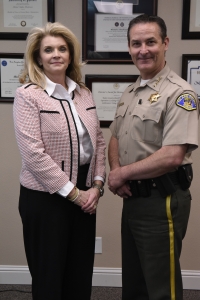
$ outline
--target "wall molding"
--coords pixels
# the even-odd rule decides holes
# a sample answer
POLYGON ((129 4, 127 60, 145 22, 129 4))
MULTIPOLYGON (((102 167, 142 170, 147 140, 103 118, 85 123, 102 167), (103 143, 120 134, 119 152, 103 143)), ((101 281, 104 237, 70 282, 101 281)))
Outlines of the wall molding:
MULTIPOLYGON (((18 266, 4 265, 0 265, 0 284, 31 284, 31 277, 27 266, 18 266)), ((117 287, 121 287, 121 268, 94 268, 93 279, 93 286, 100 286, 117 287)), ((196 290, 200 290, 200 271, 192 270, 182 270, 183 284, 183 288, 186 289, 196 290)))

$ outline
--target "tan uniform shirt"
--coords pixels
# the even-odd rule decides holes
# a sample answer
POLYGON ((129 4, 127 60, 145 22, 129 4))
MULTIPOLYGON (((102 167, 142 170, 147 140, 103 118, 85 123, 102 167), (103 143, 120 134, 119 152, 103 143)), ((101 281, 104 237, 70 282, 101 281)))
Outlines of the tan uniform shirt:
POLYGON ((130 164, 141 160, 149 156, 162 147, 168 145, 176 145, 189 144, 188 150, 184 159, 183 164, 192 163, 191 152, 198 147, 198 124, 199 112, 196 94, 191 86, 184 80, 175 73, 166 65, 156 76, 147 82, 144 86, 140 86, 140 78, 126 89, 121 98, 118 105, 114 120, 110 127, 113 136, 118 139, 119 147, 119 157, 121 166, 130 164))

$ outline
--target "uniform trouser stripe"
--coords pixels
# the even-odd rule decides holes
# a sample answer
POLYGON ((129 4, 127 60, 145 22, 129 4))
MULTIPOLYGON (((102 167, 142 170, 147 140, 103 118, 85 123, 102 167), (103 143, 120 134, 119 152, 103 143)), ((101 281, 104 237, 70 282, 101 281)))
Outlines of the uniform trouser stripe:
POLYGON ((174 231, 173 220, 172 218, 170 206, 171 202, 171 195, 166 197, 166 210, 168 219, 169 227, 169 231, 170 249, 170 277, 171 295, 171 300, 175 300, 175 265, 174 248, 174 231))

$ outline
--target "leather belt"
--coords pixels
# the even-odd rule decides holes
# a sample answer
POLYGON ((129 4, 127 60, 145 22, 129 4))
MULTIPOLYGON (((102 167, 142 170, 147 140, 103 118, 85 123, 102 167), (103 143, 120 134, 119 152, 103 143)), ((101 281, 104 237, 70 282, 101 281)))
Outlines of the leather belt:
POLYGON ((151 196, 151 189, 158 189, 162 196, 166 197, 164 196, 172 193, 176 190, 175 185, 179 185, 179 180, 178 173, 176 170, 175 172, 171 172, 163 175, 159 177, 150 179, 137 180, 129 181, 130 188, 133 196, 136 197, 147 197, 151 196))

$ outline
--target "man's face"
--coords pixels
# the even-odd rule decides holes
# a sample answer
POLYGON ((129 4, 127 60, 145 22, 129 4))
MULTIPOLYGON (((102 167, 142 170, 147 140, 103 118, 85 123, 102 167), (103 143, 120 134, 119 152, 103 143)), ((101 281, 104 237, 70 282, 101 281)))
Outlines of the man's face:
POLYGON ((154 77, 157 73, 161 71, 165 64, 165 52, 168 48, 169 40, 167 36, 163 43, 160 33, 160 29, 157 23, 140 23, 135 25, 131 28, 129 33, 130 39, 129 49, 129 53, 131 56, 133 62, 139 70, 141 75, 142 79, 150 79, 154 77))

